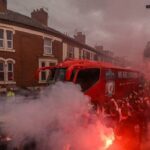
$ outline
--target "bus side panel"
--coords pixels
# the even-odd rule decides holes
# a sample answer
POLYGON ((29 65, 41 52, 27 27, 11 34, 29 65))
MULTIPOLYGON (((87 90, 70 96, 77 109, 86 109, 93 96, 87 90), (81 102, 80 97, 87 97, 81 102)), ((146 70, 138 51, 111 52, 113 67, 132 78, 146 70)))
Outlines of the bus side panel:
MULTIPOLYGON (((132 91, 136 91, 138 87, 139 83, 138 80, 138 78, 117 78, 116 81, 116 97, 120 98, 125 97, 127 97, 132 91)), ((117 70, 120 71, 125 71, 123 70, 117 70)))

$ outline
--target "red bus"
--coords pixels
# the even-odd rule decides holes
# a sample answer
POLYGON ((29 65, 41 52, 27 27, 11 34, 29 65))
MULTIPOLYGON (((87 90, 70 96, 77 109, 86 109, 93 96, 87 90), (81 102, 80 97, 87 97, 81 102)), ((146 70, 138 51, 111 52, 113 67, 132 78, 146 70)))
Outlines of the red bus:
POLYGON ((119 98, 128 96, 128 94, 132 91, 137 89, 139 85, 141 77, 141 73, 137 71, 116 66, 112 64, 108 63, 100 62, 85 60, 72 60, 70 59, 58 64, 58 65, 54 66, 39 68, 37 72, 38 76, 41 71, 49 70, 49 76, 47 80, 48 84, 53 83, 59 81, 69 81, 80 85, 83 92, 87 95, 91 97, 91 102, 99 104, 110 98, 119 98))

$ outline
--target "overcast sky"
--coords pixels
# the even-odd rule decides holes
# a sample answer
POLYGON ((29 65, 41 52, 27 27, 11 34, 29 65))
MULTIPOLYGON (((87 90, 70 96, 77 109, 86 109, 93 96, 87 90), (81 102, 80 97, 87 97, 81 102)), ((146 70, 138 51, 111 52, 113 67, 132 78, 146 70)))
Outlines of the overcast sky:
POLYGON ((48 9, 49 15, 49 26, 54 28, 62 32, 67 32, 71 37, 75 31, 82 31, 86 34, 87 38, 87 44, 94 46, 97 42, 98 45, 103 45, 105 49, 113 51, 117 55, 124 56, 135 59, 139 57, 143 50, 147 42, 150 41, 150 8, 149 10, 145 8, 145 4, 150 4, 150 0, 8 0, 8 8, 30 16, 31 11, 37 8, 44 7, 48 9))

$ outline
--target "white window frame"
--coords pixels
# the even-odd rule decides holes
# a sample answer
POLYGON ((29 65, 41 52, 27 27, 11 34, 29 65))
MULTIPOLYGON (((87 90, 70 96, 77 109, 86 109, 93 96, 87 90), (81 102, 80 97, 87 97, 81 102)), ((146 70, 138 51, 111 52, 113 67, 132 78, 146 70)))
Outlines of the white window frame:
POLYGON ((90 53, 90 60, 94 60, 95 53, 91 52, 90 53))
POLYGON ((14 63, 12 61, 8 61, 7 64, 7 70, 6 68, 7 73, 6 78, 7 76, 7 81, 10 82, 14 81, 14 63), (9 80, 9 75, 8 77, 9 72, 11 72, 13 77, 13 79, 11 80, 9 80), (9 71, 9 68, 8 70, 9 66, 8 64, 11 63, 12 67, 12 71, 9 71))
POLYGON ((14 37, 15 31, 13 29, 0 27, 1 30, 3 30, 3 47, 0 47, 0 51, 6 51, 11 52, 15 52, 14 45, 14 37), (12 39, 10 40, 7 39, 7 31, 11 31, 12 33, 12 39), (11 46, 9 49, 8 45, 8 41, 11 41, 12 48, 11 46))
POLYGON ((0 38, 0 42, 1 40, 3 43, 3 47, 0 47, 0 49, 3 49, 4 48, 4 30, 2 29, 0 30, 3 30, 3 38, 0 38))
POLYGON ((91 59, 91 52, 90 51, 86 49, 82 49, 81 52, 81 57, 80 55, 81 59, 90 59, 91 59), (89 58, 88 57, 88 52, 89 54, 89 58))
MULTIPOLYGON (((47 72, 48 71, 44 70, 40 72, 40 78, 41 82, 45 82, 47 78, 47 72), (46 79, 44 80, 42 80, 42 75, 43 71, 46 75, 46 79)), ((41 61, 40 67, 46 67, 47 65, 48 64, 44 61, 41 61), (44 62, 44 66, 42 65, 44 62)))
POLYGON ((7 44, 5 45, 7 45, 7 49, 13 49, 13 32, 12 30, 6 30, 5 33, 6 31, 5 35, 6 33, 6 38, 7 40, 6 39, 7 44), (11 36, 12 39, 8 39, 7 34, 8 31, 12 32, 12 38, 11 36), (11 42, 11 47, 8 47, 8 42, 11 42))
POLYGON ((53 40, 51 38, 45 37, 44 38, 44 51, 43 55, 44 55, 48 56, 46 55, 50 56, 48 55, 53 55, 53 40), (45 44, 45 40, 49 40, 51 43, 51 45, 47 45, 45 44), (50 52, 47 52, 46 48, 50 48, 50 52))
POLYGON ((80 52, 80 59, 83 59, 83 48, 80 52))
POLYGON ((90 51, 83 49, 83 59, 88 59, 88 52, 91 57, 90 51))
MULTIPOLYGON (((42 62, 45 62, 45 66, 49 66, 50 62, 51 63, 57 64, 59 62, 55 59, 43 59, 45 58, 41 59, 43 58, 39 59, 39 68, 43 67, 42 66, 42 62)), ((45 83, 47 82, 45 81, 47 80, 43 81, 45 80, 42 80, 41 76, 42 78, 41 73, 40 71, 39 76, 39 82, 40 84, 45 83)), ((49 72, 50 71, 46 70, 46 79, 48 78, 49 72)))
POLYGON ((0 58, 0 61, 4 62, 4 81, 0 81, 0 84, 16 84, 15 80, 14 79, 14 70, 15 60, 10 58, 6 59, 2 58, 0 58), (8 63, 10 63, 10 62, 14 65, 12 66, 13 68, 12 67, 13 76, 13 80, 9 81, 11 80, 8 80, 8 63))
POLYGON ((5 61, 1 60, 0 59, 0 63, 3 63, 3 71, 0 70, 0 73, 4 73, 4 80, 0 80, 0 82, 4 82, 5 80, 5 61))
POLYGON ((75 47, 74 47, 70 45, 68 45, 67 48, 67 58, 74 58, 75 56, 75 47))

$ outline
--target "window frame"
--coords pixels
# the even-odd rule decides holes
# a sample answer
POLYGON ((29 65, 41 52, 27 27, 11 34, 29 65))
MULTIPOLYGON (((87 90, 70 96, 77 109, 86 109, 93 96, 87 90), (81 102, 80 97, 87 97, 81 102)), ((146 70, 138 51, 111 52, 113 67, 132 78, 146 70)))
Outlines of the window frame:
POLYGON ((13 31, 11 30, 6 30, 5 33, 6 31, 5 35, 6 33, 6 39, 7 45, 6 43, 7 47, 7 49, 13 49, 13 31), (12 35, 11 36, 12 39, 8 39, 8 32, 11 32, 12 35), (8 42, 11 42, 11 47, 8 46, 9 45, 8 42))
POLYGON ((75 56, 75 47, 71 45, 68 45, 67 48, 67 57, 70 58, 74 58, 75 56))
POLYGON ((15 75, 14 77, 15 73, 14 70, 15 66, 14 68, 15 62, 15 60, 10 58, 6 59, 2 58, 0 58, 0 62, 4 62, 4 80, 2 81, 0 81, 0 84, 16 84, 15 79, 15 75), (12 71, 11 71, 13 75, 13 80, 9 80, 8 77, 8 71, 9 73, 8 68, 8 63, 11 63, 12 65, 12 71))
POLYGON ((52 55, 53 53, 53 40, 51 38, 45 37, 44 38, 44 47, 43 45, 44 51, 44 55, 52 55), (47 45, 46 42, 46 40, 49 40, 51 44, 52 45, 47 45), (46 48, 50 48, 50 52, 51 50, 50 54, 46 49, 46 48))
POLYGON ((11 61, 7 61, 7 70, 6 68, 7 72, 7 76, 5 77, 7 77, 7 81, 10 82, 14 81, 14 63, 11 61), (12 73, 12 80, 9 80, 9 73, 12 73), (9 62, 12 66, 11 67, 13 68, 11 69, 13 70, 9 71, 9 62))
POLYGON ((0 27, 0 31, 1 29, 3 32, 3 38, 0 38, 0 42, 1 40, 3 44, 2 48, 0 45, 0 49, 4 49, 5 45, 4 47, 5 44, 4 43, 4 29, 2 29, 0 27))
MULTIPOLYGON (((46 81, 46 70, 42 70, 41 73, 41 81, 44 82, 46 81), (45 80, 42 79, 42 76, 44 72, 45 74, 45 80)), ((42 61, 41 62, 41 67, 46 67, 46 62, 42 61), (44 65, 43 66, 43 64, 44 64, 44 65)))
POLYGON ((91 57, 91 53, 94 54, 88 50, 84 49, 82 49, 81 52, 81 59, 85 59, 92 60, 91 57))
POLYGON ((5 62, 2 60, 0 60, 0 63, 4 64, 3 65, 3 70, 1 71, 0 69, 0 73, 3 73, 4 79, 4 80, 0 80, 0 82, 4 82, 5 81, 5 62))
MULTIPOLYGON (((50 64, 53 64, 53 67, 55 63, 55 66, 58 62, 58 60, 54 59, 46 59, 42 58, 44 59, 39 59, 39 68, 43 67, 42 66, 42 63, 45 62, 45 66, 50 66, 50 64)), ((46 80, 42 80, 41 76, 42 78, 41 74, 42 70, 39 74, 39 78, 38 82, 39 84, 43 84, 47 83, 47 79, 49 75, 49 70, 46 70, 42 72, 46 72, 46 80)))
POLYGON ((14 35, 15 31, 13 29, 0 27, 1 30, 3 30, 3 39, 0 40, 3 40, 3 47, 0 47, 0 51, 6 51, 11 52, 15 52, 14 45, 14 35), (12 33, 12 35, 11 39, 8 39, 7 33, 8 31, 12 33), (11 42, 11 47, 7 46, 9 45, 8 42, 11 42))

